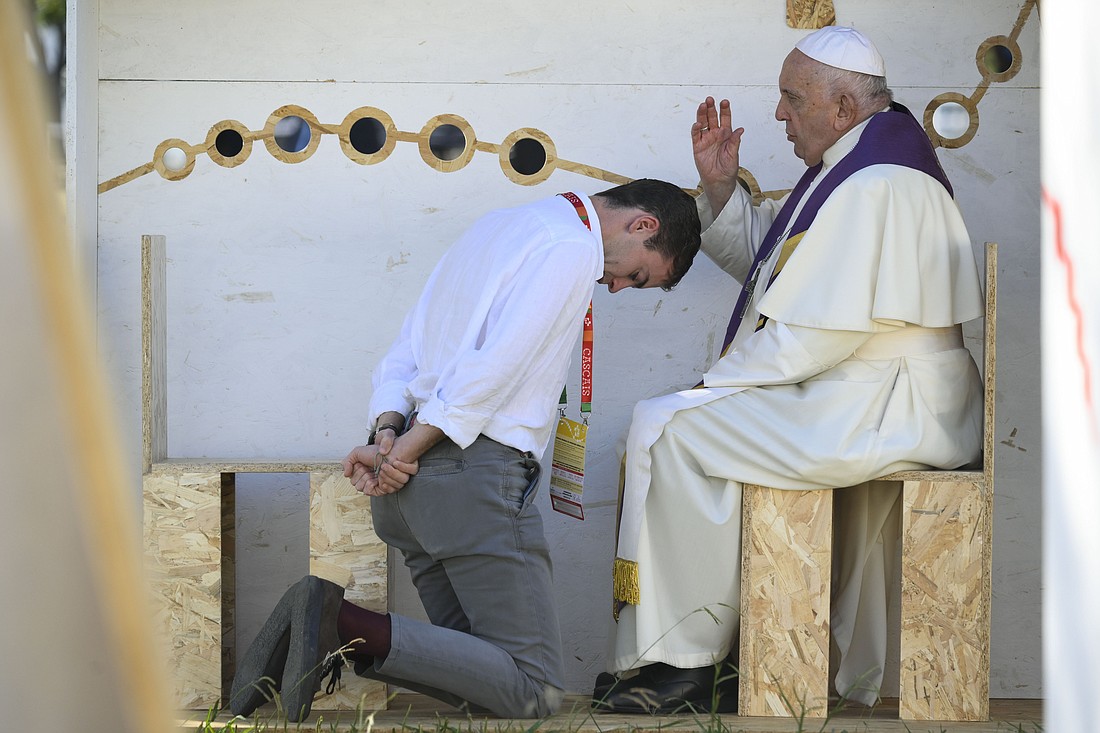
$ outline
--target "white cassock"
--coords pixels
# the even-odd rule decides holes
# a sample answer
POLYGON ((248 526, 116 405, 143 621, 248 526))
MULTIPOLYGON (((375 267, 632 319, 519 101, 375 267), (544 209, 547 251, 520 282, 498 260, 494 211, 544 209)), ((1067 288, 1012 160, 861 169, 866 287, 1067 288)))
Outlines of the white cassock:
MULTIPOLYGON (((643 401, 636 406, 626 444, 625 481, 616 564, 616 596, 622 600, 622 569, 631 573, 633 603, 624 607, 611 633, 608 669, 617 673, 658 661, 682 668, 705 666, 728 655, 739 627, 741 483, 793 490, 848 487, 835 530, 832 634, 839 660, 834 686, 843 696, 870 704, 877 698, 886 657, 888 577, 897 543, 898 489, 868 481, 895 470, 960 467, 978 459, 981 443, 982 387, 979 373, 962 340, 959 324, 985 314, 972 246, 957 206, 940 183, 920 171, 897 165, 874 165, 850 175, 828 198, 772 286, 756 288, 734 341, 704 378, 704 387, 643 401), (753 332, 760 315, 770 318, 763 329, 753 332)), ((715 221, 701 196, 704 251, 723 269, 742 282, 763 236, 783 202, 767 201, 757 208, 740 187, 715 221)), ((827 150, 813 186, 856 145, 866 121, 827 150)), ((780 252, 777 246, 758 282, 766 283, 780 252)))

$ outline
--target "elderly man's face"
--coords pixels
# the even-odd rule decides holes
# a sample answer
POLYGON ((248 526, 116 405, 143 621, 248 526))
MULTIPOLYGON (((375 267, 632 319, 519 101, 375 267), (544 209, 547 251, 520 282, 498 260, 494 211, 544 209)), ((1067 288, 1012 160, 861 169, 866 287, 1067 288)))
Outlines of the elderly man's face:
POLYGON ((796 49, 789 54, 784 62, 779 79, 780 99, 775 112, 776 119, 785 123, 787 138, 793 142, 795 154, 809 166, 819 163, 825 150, 832 146, 843 134, 836 129, 837 100, 833 99, 823 79, 824 66, 796 49))

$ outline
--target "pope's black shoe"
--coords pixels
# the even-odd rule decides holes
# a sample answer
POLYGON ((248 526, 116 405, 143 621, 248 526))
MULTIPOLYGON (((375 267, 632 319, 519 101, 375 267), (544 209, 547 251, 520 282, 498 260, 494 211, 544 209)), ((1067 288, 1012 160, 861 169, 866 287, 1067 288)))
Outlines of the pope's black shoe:
POLYGON ((281 686, 282 676, 290 644, 291 610, 295 604, 302 582, 300 581, 285 593, 244 655, 239 658, 232 686, 229 707, 234 714, 247 717, 260 706, 272 699, 281 686))
POLYGON ((597 710, 608 711, 606 703, 614 693, 635 687, 644 686, 648 674, 652 672, 654 668, 660 668, 666 666, 658 664, 642 667, 637 674, 624 678, 619 675, 607 672, 602 672, 598 674, 594 683, 592 698, 592 707, 597 710))
POLYGON ((602 672, 597 675, 594 685, 592 696, 592 706, 597 709, 601 708, 608 697, 616 690, 620 688, 623 682, 619 676, 606 672, 602 672))
POLYGON ((330 692, 338 682, 344 660, 339 650, 341 645, 337 632, 337 621, 343 598, 343 587, 314 576, 306 576, 289 591, 297 593, 290 614, 290 629, 288 650, 282 676, 282 699, 288 720, 299 723, 309 715, 314 697, 321 685, 324 675, 333 674, 330 692))
POLYGON ((701 712, 737 712, 736 680, 731 668, 726 665, 719 667, 712 665, 700 668, 682 669, 663 664, 650 665, 636 678, 623 681, 609 692, 598 707, 600 711, 624 713, 665 714, 701 712))

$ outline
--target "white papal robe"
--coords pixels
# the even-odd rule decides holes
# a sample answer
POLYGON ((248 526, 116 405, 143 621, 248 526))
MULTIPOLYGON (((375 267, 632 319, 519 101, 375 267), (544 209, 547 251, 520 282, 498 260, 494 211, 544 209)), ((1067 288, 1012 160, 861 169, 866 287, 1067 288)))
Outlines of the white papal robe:
MULTIPOLYGON (((704 376, 704 387, 643 401, 636 406, 626 444, 625 476, 616 565, 636 566, 636 584, 611 633, 608 669, 617 673, 658 661, 688 669, 726 658, 736 636, 739 609, 741 487, 744 482, 791 490, 848 487, 836 529, 838 553, 834 570, 832 632, 839 661, 834 687, 848 698, 871 704, 879 693, 886 654, 887 575, 896 549, 899 490, 868 480, 895 470, 960 467, 977 460, 981 448, 982 381, 957 324, 983 316, 982 295, 971 243, 956 204, 942 184, 923 172, 898 165, 873 165, 847 177, 826 200, 775 282, 752 293, 742 326, 726 352, 704 376), (762 314, 769 318, 762 330, 752 330, 762 314)), ((746 277, 762 237, 784 202, 766 201, 755 207, 740 187, 715 220, 700 196, 704 252, 740 282, 746 277)), ((801 202, 858 141, 866 121, 825 152, 822 169, 801 202)), ((780 253, 778 246, 758 280, 766 283, 780 253)))

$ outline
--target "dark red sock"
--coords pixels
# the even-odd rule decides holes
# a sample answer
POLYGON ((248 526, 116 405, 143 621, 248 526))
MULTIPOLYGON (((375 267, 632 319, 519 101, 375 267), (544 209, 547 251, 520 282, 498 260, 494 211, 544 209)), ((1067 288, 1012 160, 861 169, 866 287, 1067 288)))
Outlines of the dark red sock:
POLYGON ((386 658, 390 649, 391 624, 389 615, 377 613, 355 605, 344 599, 340 608, 337 623, 337 633, 342 644, 349 646, 351 655, 370 656, 380 661, 386 658))

